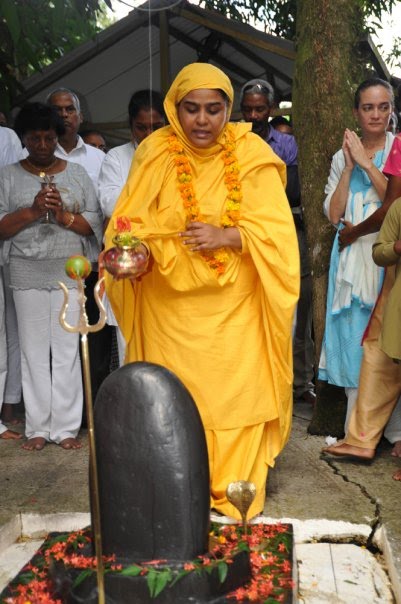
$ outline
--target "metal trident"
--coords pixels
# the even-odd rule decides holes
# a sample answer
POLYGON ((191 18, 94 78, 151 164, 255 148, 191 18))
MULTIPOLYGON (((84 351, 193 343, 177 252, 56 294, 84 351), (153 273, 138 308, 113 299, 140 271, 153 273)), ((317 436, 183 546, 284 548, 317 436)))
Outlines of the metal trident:
POLYGON ((80 307, 80 314, 78 324, 74 326, 69 325, 66 320, 66 314, 68 306, 69 296, 67 287, 61 282, 58 282, 64 293, 64 301, 60 313, 59 320, 62 327, 69 333, 81 333, 81 346, 83 366, 84 384, 89 442, 89 465, 91 510, 97 568, 98 604, 105 604, 104 577, 104 570, 102 556, 102 546, 100 513, 99 490, 93 413, 92 394, 90 371, 90 364, 87 334, 97 332, 104 327, 106 320, 106 312, 99 294, 104 278, 100 279, 95 286, 94 297, 100 313, 98 323, 89 325, 85 307, 86 298, 84 290, 84 283, 81 278, 77 278, 78 290, 78 299, 80 307))

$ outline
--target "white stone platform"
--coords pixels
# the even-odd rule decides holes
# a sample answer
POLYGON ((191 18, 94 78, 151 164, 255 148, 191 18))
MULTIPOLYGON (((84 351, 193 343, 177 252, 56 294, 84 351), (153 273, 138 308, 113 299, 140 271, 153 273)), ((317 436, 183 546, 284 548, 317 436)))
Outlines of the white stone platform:
MULTIPOLYGON (((294 529, 294 557, 297 588, 294 592, 294 603, 303 604, 391 604, 395 602, 401 603, 399 586, 391 583, 390 576, 396 577, 386 544, 386 538, 383 531, 378 532, 380 542, 375 543, 383 553, 383 564, 365 548, 345 541, 365 542, 371 531, 370 525, 321 520, 301 520, 284 518, 278 521, 292 524, 294 529)), ((75 530, 86 526, 91 523, 89 514, 20 514, 0 529, 0 592, 36 551, 48 532, 75 530)), ((277 519, 262 516, 254 519, 254 522, 275 523, 277 519)), ((230 520, 220 516, 219 521, 223 523, 230 520)))

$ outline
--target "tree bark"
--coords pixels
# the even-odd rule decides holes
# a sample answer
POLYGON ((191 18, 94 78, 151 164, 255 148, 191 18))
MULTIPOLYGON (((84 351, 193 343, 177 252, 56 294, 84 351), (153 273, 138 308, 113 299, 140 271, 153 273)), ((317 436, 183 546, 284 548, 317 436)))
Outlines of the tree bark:
MULTIPOLYGON (((359 0, 297 0, 297 52, 293 88, 293 117, 296 137, 299 147, 299 168, 307 238, 313 279, 313 312, 316 368, 319 360, 325 322, 327 279, 330 256, 335 230, 324 215, 322 209, 325 185, 328 177, 332 156, 341 147, 344 127, 356 127, 352 114, 353 94, 357 84, 363 79, 363 63, 358 54, 357 45, 363 30, 363 18, 359 0)), ((316 434, 341 435, 345 410, 343 390, 330 388, 326 395, 324 383, 319 383, 317 390, 317 401, 309 431, 316 434)))

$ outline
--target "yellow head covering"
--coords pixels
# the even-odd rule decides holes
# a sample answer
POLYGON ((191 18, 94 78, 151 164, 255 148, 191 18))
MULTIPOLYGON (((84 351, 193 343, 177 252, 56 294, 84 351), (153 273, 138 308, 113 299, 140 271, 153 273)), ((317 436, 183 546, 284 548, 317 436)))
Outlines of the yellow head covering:
MULTIPOLYGON (((220 90, 224 92, 229 101, 227 109, 227 122, 229 119, 233 103, 233 89, 230 81, 226 74, 216 67, 206 63, 194 63, 186 66, 179 72, 166 95, 164 103, 165 111, 171 127, 187 148, 201 155, 209 155, 217 151, 215 144, 205 150, 201 150, 190 143, 183 130, 178 117, 177 106, 187 94, 194 90, 207 89, 220 90)), ((224 131, 223 128, 216 142, 219 142, 221 135, 224 131)), ((250 130, 248 125, 246 131, 250 130)))

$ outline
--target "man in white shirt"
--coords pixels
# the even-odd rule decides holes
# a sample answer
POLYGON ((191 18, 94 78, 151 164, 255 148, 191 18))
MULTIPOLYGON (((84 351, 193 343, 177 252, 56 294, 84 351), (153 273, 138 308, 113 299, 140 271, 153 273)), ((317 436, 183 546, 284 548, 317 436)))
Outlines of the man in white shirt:
POLYGON ((0 129, 0 167, 4 166, 9 165, 18 161, 23 158, 22 151, 22 146, 20 141, 18 137, 15 132, 11 129, 7 127, 1 126, 0 129))
POLYGON ((78 131, 83 120, 78 97, 74 92, 64 88, 59 88, 50 93, 46 100, 47 104, 55 108, 63 119, 66 130, 65 134, 59 141, 56 150, 55 155, 65 160, 77 163, 84 167, 94 184, 97 191, 98 179, 101 166, 104 157, 104 153, 98 149, 84 143, 83 139, 78 135, 78 131))
MULTIPOLYGON (((102 151, 90 145, 86 144, 78 134, 82 119, 79 99, 74 92, 65 88, 58 88, 50 93, 46 100, 47 104, 55 108, 64 121, 66 132, 59 140, 56 150, 55 155, 67 161, 77 163, 84 167, 97 190, 100 169, 105 155, 102 151)), ((88 341, 91 365, 91 377, 93 398, 95 399, 98 389, 105 378, 109 373, 111 353, 111 345, 112 331, 109 326, 105 326, 100 332, 88 334, 88 341)), ((89 258, 92 262, 93 270, 91 274, 85 282, 86 287, 85 291, 87 298, 86 310, 90 323, 96 323, 99 315, 98 310, 93 294, 93 290, 98 278, 97 260, 100 250, 94 237, 90 237, 91 253, 89 258)))
MULTIPOLYGON (((131 166, 135 151, 139 143, 154 131, 165 125, 165 117, 162 97, 159 92, 147 89, 138 91, 133 94, 129 102, 128 108, 129 122, 132 138, 130 142, 113 148, 107 154, 102 165, 99 178, 99 201, 104 215, 108 220, 112 214, 118 198, 127 179, 131 166)), ((123 364, 125 353, 125 341, 114 317, 110 306, 105 297, 108 319, 108 324, 117 326, 117 341, 119 357, 119 365, 123 364)))
MULTIPOLYGON (((5 304, 3 284, 3 275, 2 266, 0 266, 0 411, 3 404, 3 397, 5 389, 7 374, 7 343, 6 332, 5 309, 5 304)), ((22 157, 22 147, 18 137, 11 129, 4 127, 0 127, 0 167, 18 162, 22 157)), ((0 439, 11 440, 22 438, 22 435, 17 432, 8 429, 0 420, 0 439)))

